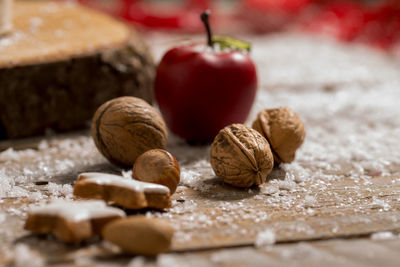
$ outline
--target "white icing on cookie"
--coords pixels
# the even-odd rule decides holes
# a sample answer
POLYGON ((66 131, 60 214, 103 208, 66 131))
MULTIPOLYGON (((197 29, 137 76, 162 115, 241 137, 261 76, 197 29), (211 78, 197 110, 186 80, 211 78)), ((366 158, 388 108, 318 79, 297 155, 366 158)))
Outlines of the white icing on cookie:
POLYGON ((63 200, 56 200, 46 205, 32 208, 29 213, 33 215, 42 215, 59 216, 64 218, 70 221, 79 221, 98 218, 113 216, 125 217, 125 213, 121 209, 106 206, 106 202, 97 200, 83 201, 75 201, 75 202, 63 200))
POLYGON ((139 192, 156 193, 171 193, 168 187, 162 185, 151 183, 139 181, 132 179, 127 179, 122 176, 104 173, 89 172, 87 173, 83 173, 78 176, 78 180, 84 179, 88 181, 93 182, 100 185, 110 185, 119 186, 139 192))

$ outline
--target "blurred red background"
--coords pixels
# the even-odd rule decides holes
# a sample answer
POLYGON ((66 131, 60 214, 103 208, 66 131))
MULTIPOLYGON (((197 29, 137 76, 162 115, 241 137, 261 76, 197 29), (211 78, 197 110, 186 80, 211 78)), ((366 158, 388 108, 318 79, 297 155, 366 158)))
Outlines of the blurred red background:
POLYGON ((213 11, 213 23, 219 32, 245 31, 259 34, 287 30, 302 30, 320 34, 327 34, 345 42, 362 42, 388 51, 400 41, 400 1, 394 0, 338 0, 334 1, 326 0, 245 0, 241 1, 227 0, 214 1, 204 0, 166 0, 162 1, 146 0, 77 0, 82 4, 102 10, 148 30, 170 30, 190 32, 202 31, 203 27, 198 17, 201 11, 208 8, 213 11))

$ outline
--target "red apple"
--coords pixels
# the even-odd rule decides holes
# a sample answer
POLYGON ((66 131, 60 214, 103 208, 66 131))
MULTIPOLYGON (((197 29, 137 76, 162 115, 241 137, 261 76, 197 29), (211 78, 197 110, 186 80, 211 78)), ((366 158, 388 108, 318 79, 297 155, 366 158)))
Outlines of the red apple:
POLYGON ((199 143, 211 142, 219 131, 226 126, 233 123, 242 123, 246 120, 255 98, 257 87, 257 79, 256 68, 249 54, 250 46, 244 42, 228 38, 213 38, 208 23, 208 11, 201 15, 208 31, 208 46, 204 44, 196 44, 184 45, 172 48, 164 55, 158 67, 154 86, 156 98, 163 116, 169 128, 172 132, 190 142, 199 143), (219 48, 215 48, 215 43, 219 43, 219 48))

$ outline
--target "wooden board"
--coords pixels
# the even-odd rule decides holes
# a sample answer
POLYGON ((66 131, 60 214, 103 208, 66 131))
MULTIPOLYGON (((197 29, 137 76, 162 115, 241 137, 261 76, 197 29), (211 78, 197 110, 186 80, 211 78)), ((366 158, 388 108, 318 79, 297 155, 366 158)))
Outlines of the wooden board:
POLYGON ((141 98, 152 104, 153 99, 153 83, 155 67, 152 57, 145 42, 134 29, 105 14, 70 3, 56 3, 48 1, 15 1, 14 31, 0 38, 0 139, 11 139, 41 135, 50 130, 60 132, 81 129, 87 126, 95 111, 101 104, 113 98, 129 95, 141 98))
MULTIPOLYGON (((180 187, 173 197, 174 201, 173 208, 163 213, 150 211, 149 216, 163 217, 171 222, 177 229, 173 243, 173 251, 178 252, 205 250, 228 247, 253 246, 259 233, 267 229, 274 231, 277 244, 300 241, 367 236, 372 233, 383 231, 400 231, 400 176, 387 177, 375 177, 368 180, 346 178, 334 180, 307 181, 291 190, 280 189, 278 193, 266 194, 256 188, 249 190, 239 190, 224 184, 217 178, 198 178, 200 182, 191 187, 190 183, 180 187)), ((7 151, 0 156, 0 168, 7 173, 13 173, 17 178, 33 168, 38 171, 29 178, 30 182, 19 185, 30 192, 38 191, 47 195, 55 195, 51 190, 41 183, 34 185, 38 180, 60 184, 73 185, 77 172, 88 171, 120 172, 120 170, 109 164, 98 154, 89 136, 78 134, 53 138, 38 144, 28 139, 28 147, 40 147, 33 150, 7 151), (60 169, 60 162, 68 162, 70 167, 60 169)), ((120 255, 96 239, 78 246, 67 246, 55 240, 31 235, 22 229, 28 206, 38 201, 31 196, 2 199, 0 206, 2 211, 7 211, 7 217, 2 225, 0 236, 0 259, 7 262, 7 255, 16 244, 26 244, 43 254, 48 263, 72 262, 80 255, 85 255, 98 261, 109 260, 126 263, 126 256, 120 255)), ((198 155, 206 155, 209 148, 189 147, 183 144, 176 144, 168 149, 177 153, 181 149, 191 150, 198 155)), ((275 181, 285 175, 281 169, 275 169, 269 177, 275 181)))
MULTIPOLYGON (((325 157, 317 158, 311 170, 314 178, 289 186, 282 183, 276 193, 265 194, 265 189, 238 190, 223 184, 214 177, 206 159, 209 153, 209 147, 190 147, 172 138, 168 150, 178 158, 184 174, 180 187, 174 197, 173 208, 164 213, 147 211, 140 212, 169 220, 177 229, 173 245, 173 253, 162 255, 155 259, 145 259, 145 266, 210 266, 351 266, 398 266, 400 239, 377 241, 367 237, 373 232, 390 231, 396 233, 399 229, 399 165, 393 158, 390 149, 380 155, 379 160, 391 159, 388 176, 370 176, 376 168, 365 168, 366 174, 349 176, 358 165, 353 163, 353 157, 344 157, 345 164, 337 164, 332 172, 326 171, 325 157), (255 248, 253 244, 264 230, 274 231, 277 245, 255 248), (317 177, 318 172, 325 177, 317 177)), ((98 153, 85 132, 73 135, 53 137, 47 137, 45 142, 30 140, 0 142, 0 147, 6 149, 11 146, 21 149, 28 147, 34 150, 8 151, 0 154, 0 178, 12 177, 23 192, 28 191, 29 195, 3 199, 0 208, 6 215, 0 228, 0 262, 11 262, 16 246, 26 246, 43 255, 47 264, 115 266, 126 266, 133 256, 122 255, 110 245, 95 239, 76 246, 67 246, 48 236, 40 237, 28 233, 22 229, 25 216, 30 203, 39 203, 34 194, 55 195, 59 191, 59 198, 69 194, 77 173, 84 171, 102 171, 116 173, 121 171, 106 162, 98 153), (20 176, 29 176, 28 182, 21 183, 20 176), (45 181, 53 183, 49 188, 45 181), (67 188, 60 192, 61 185, 67 188)), ((369 50, 353 58, 354 50, 339 48, 335 49, 317 40, 296 46, 299 40, 295 38, 283 39, 277 43, 260 40, 254 51, 260 74, 260 94, 265 94, 262 105, 258 101, 257 108, 284 102, 299 108, 298 101, 310 105, 308 90, 321 90, 318 98, 331 100, 335 93, 346 92, 351 88, 336 88, 342 80, 352 83, 360 80, 369 88, 358 91, 362 94, 381 89, 374 84, 376 77, 370 73, 382 74, 382 81, 392 81, 392 77, 398 77, 398 71, 391 72, 386 61, 373 60, 366 64, 360 59, 369 59, 375 54, 369 50), (295 101, 281 101, 288 95, 280 95, 275 92, 286 91, 295 101), (365 72, 350 72, 362 65, 367 67, 365 72), (284 75, 274 79, 272 71, 277 69, 284 75), (318 58, 327 63, 322 65, 313 61, 318 58), (284 64, 279 64, 282 59, 288 61, 284 64), (283 82, 275 86, 274 81, 283 82), (312 89, 309 84, 318 87, 312 89), (296 55, 304 56, 296 59, 296 55)), ((339 105, 333 105, 345 119, 335 120, 325 105, 311 105, 308 112, 318 113, 316 107, 328 114, 320 119, 311 116, 307 117, 308 129, 313 130, 346 146, 354 145, 334 130, 336 126, 346 124, 358 129, 361 124, 360 118, 352 115, 369 111, 367 115, 379 113, 379 105, 370 109, 364 107, 348 110, 339 105), (324 124, 328 117, 331 124, 324 124)), ((151 45, 160 48, 156 52, 160 57, 166 46, 165 37, 152 39, 151 45)), ((272 173, 270 183, 276 185, 286 173, 278 169, 272 173)), ((382 134, 377 136, 384 147, 394 143, 382 141, 392 136, 383 136, 382 125, 372 129, 382 134)), ((332 155, 344 156, 340 147, 325 150, 332 155)), ((319 135, 309 135, 308 140, 315 144, 321 141, 319 135)), ((309 158, 299 158, 294 164, 314 162, 309 158)), ((356 97, 351 93, 350 106, 354 106, 356 97)), ((314 146, 310 146, 307 151, 312 154, 314 146)), ((373 102, 377 101, 372 93, 373 102)))
POLYGON ((15 1, 14 6, 14 14, 13 19, 14 29, 12 33, 1 40, 4 45, 0 45, 0 68, 61 61, 72 58, 95 54, 100 51, 125 45, 130 37, 130 29, 122 24, 107 16, 89 9, 72 4, 58 4, 49 2, 37 1, 15 1))

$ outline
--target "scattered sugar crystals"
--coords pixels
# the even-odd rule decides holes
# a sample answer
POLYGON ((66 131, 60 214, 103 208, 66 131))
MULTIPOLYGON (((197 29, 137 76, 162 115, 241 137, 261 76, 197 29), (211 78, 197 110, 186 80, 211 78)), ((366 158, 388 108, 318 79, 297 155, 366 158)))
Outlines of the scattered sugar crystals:
POLYGON ((289 179, 285 179, 287 180, 277 180, 278 188, 281 190, 292 191, 296 186, 295 182, 289 179))
POLYGON ((75 180, 77 173, 87 170, 87 166, 94 166, 100 164, 104 164, 105 160, 101 157, 95 148, 93 142, 90 137, 78 137, 49 141, 43 141, 39 143, 37 149, 15 150, 10 148, 0 153, 0 162, 6 163, 4 168, 0 169, 0 198, 23 197, 28 197, 35 182, 39 180, 50 182, 42 188, 44 194, 48 194, 56 196, 68 196, 72 191, 71 183, 75 180))
POLYGON ((142 256, 138 256, 134 257, 128 264, 127 267, 144 267, 145 265, 145 258, 142 256))
POLYGON ((273 245, 276 241, 275 236, 275 231, 272 229, 266 229, 263 231, 258 233, 256 237, 255 246, 257 248, 273 245))
POLYGON ((259 187, 261 188, 260 191, 261 193, 267 195, 272 195, 276 193, 278 193, 279 189, 278 186, 277 186, 273 184, 264 184, 259 187))
POLYGON ((308 215, 312 216, 313 215, 315 214, 315 210, 311 208, 307 208, 307 211, 308 215))
POLYGON ((58 184, 50 182, 44 187, 45 191, 46 189, 50 195, 50 196, 55 197, 60 197, 71 198, 72 196, 73 189, 71 185, 69 184, 58 184))
POLYGON ((375 196, 373 196, 372 199, 373 200, 371 204, 372 208, 379 209, 379 210, 388 211, 391 207, 391 205, 384 200, 383 199, 379 199, 375 196))
POLYGON ((381 232, 374 233, 371 235, 371 239, 374 240, 385 240, 398 238, 398 236, 397 236, 391 232, 387 231, 385 231, 381 232))
POLYGON ((212 170, 208 159, 203 159, 199 158, 198 160, 185 166, 181 166, 181 179, 180 184, 191 188, 200 191, 204 191, 206 192, 213 188, 215 188, 215 184, 206 181, 216 177, 212 170))
MULTIPOLYGON (((312 234, 314 230, 304 220, 289 224, 271 224, 271 228, 265 228, 274 218, 277 209, 288 215, 310 217, 318 211, 320 194, 333 200, 323 204, 335 206, 338 212, 349 209, 361 212, 365 206, 385 212, 391 211, 395 204, 378 196, 367 198, 361 192, 362 187, 372 195, 376 194, 373 188, 375 176, 400 175, 400 106, 397 101, 400 97, 400 74, 397 67, 378 52, 297 35, 277 36, 261 37, 254 40, 252 53, 258 67, 260 82, 260 90, 247 124, 250 125, 260 109, 288 106, 297 112, 304 122, 307 130, 305 142, 297 153, 295 161, 289 164, 282 164, 279 170, 274 170, 272 179, 258 189, 216 192, 212 190, 222 184, 215 176, 209 164, 209 147, 191 147, 175 137, 170 138, 168 149, 178 160, 181 166, 181 182, 177 191, 178 199, 173 201, 173 207, 166 213, 148 212, 145 216, 168 218, 177 230, 176 238, 183 241, 191 239, 193 231, 210 226, 222 226, 219 231, 228 235, 234 233, 242 237, 257 236, 258 246, 275 242, 275 226, 290 231, 312 234), (340 193, 328 190, 336 180, 350 177, 353 183, 340 193), (200 194, 204 208, 200 209, 198 202, 191 199, 185 192, 193 190, 200 194), (250 229, 241 227, 247 223, 264 225, 263 229, 250 229), (247 208, 248 203, 258 204, 269 209, 247 208), (227 198, 228 193, 234 195, 234 199, 227 198)), ((90 136, 67 138, 57 141, 42 141, 37 148, 18 151, 11 148, 0 153, 0 160, 6 168, 0 169, 0 199, 26 197, 33 202, 45 201, 49 198, 70 198, 74 179, 79 172, 99 170, 112 168, 98 153, 90 136), (42 186, 33 186, 38 179, 49 183, 42 186)), ((22 217, 29 206, 23 204, 21 209, 0 209, 0 222, 5 219, 5 212, 22 217)), ((177 265, 177 257, 162 254, 157 261, 157 266, 177 265)), ((213 258, 216 263, 231 259, 232 254, 214 253, 213 258)), ((339 225, 330 225, 333 233, 340 231, 339 225)), ((32 20, 31 27, 40 27, 39 20, 32 20)), ((122 173, 127 178, 131 178, 131 171, 122 173)), ((158 57, 163 53, 155 47, 158 57)), ((392 181, 394 185, 400 183, 398 179, 392 181)), ((139 258, 134 264, 142 265, 139 258)))
POLYGON ((315 196, 307 195, 306 195, 304 199, 305 201, 305 207, 313 207, 314 204, 315 206, 316 200, 315 196))
POLYGON ((46 266, 44 259, 38 253, 34 251, 28 246, 24 244, 18 244, 15 246, 14 253, 14 266, 19 267, 27 267, 25 266, 37 267, 46 266))

